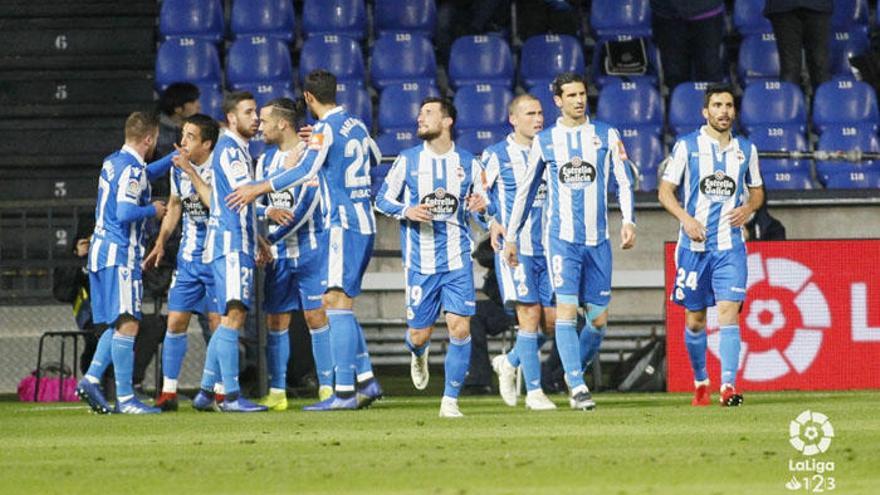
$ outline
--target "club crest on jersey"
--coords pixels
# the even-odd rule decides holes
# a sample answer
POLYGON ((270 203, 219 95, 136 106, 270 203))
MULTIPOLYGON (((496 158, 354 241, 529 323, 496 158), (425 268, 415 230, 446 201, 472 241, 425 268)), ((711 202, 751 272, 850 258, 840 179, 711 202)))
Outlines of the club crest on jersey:
POLYGON ((133 178, 128 181, 126 188, 126 194, 132 198, 136 198, 140 193, 140 184, 139 180, 133 178))
POLYGON ((202 222, 206 221, 209 215, 208 210, 200 200, 197 194, 193 193, 192 195, 182 198, 181 202, 184 212, 193 220, 197 222, 202 222))
POLYGON ((242 178, 247 177, 248 173, 248 169, 246 164, 242 159, 237 158, 232 161, 230 165, 230 169, 232 174, 235 178, 242 178))
POLYGON ((736 188, 736 184, 734 180, 719 169, 713 174, 702 178, 699 184, 699 188, 703 195, 704 195, 713 202, 723 202, 728 200, 735 194, 736 188))
POLYGON ((295 200, 291 190, 285 190, 283 191, 269 193, 270 202, 273 207, 291 210, 295 207, 295 200))
POLYGON ((597 172, 595 166, 583 160, 579 157, 575 156, 567 163, 560 167, 558 177, 560 182, 570 188, 578 190, 586 188, 595 181, 597 172))
POLYGON ((430 206, 434 220, 446 220, 453 217, 457 211, 459 206, 459 200, 453 195, 448 192, 442 187, 438 187, 435 191, 423 197, 419 203, 430 206))

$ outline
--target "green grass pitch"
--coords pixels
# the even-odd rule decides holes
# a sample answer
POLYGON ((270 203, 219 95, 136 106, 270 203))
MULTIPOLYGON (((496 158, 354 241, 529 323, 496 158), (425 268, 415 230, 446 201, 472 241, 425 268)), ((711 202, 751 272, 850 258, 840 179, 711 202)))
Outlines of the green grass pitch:
POLYGON ((180 412, 150 417, 94 416, 79 404, 45 405, 0 402, 0 494, 146 493, 203 494, 240 493, 244 494, 307 493, 436 494, 765 494, 806 493, 785 488, 790 479, 789 460, 805 459, 789 443, 789 422, 805 409, 826 413, 836 432, 829 450, 815 458, 835 463, 833 493, 880 494, 880 392, 791 392, 747 394, 745 406, 735 409, 689 407, 690 396, 675 394, 597 394, 598 410, 587 413, 568 410, 564 396, 553 396, 561 410, 539 413, 505 407, 497 397, 463 397, 460 402, 466 418, 446 421, 437 417, 439 396, 389 397, 365 412, 305 413, 297 410, 307 402, 295 401, 289 412, 245 415, 194 413, 185 402, 180 412))

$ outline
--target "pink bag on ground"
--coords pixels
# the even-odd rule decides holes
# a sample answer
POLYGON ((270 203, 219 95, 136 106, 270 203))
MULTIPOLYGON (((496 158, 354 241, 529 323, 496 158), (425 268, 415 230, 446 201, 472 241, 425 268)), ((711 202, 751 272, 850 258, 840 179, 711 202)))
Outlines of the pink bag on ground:
POLYGON ((47 365, 42 368, 40 379, 39 396, 35 398, 34 396, 37 382, 36 371, 25 377, 19 382, 17 391, 19 400, 23 402, 59 402, 59 392, 62 386, 61 401, 66 402, 76 402, 78 399, 75 393, 76 381, 72 376, 69 369, 59 370, 58 365, 47 365))

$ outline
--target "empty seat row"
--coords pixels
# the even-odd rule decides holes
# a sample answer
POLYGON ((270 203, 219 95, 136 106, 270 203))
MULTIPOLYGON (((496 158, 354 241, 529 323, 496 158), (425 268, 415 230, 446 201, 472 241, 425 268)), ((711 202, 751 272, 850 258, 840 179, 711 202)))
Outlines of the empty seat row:
MULTIPOLYGON (((194 37, 208 40, 216 43, 226 37, 222 0, 163 0, 159 17, 159 32, 164 39, 172 37, 194 37)), ((232 38, 251 36, 268 36, 292 42, 296 33, 296 16, 292 0, 234 0, 231 7, 229 29, 232 38)), ((365 39, 367 32, 367 12, 364 0, 304 0, 303 5, 301 27, 306 36, 329 34, 342 35, 358 40, 365 39)), ((416 32, 429 36, 433 35, 436 22, 436 6, 434 0, 382 0, 374 5, 374 25, 377 33, 416 32)))

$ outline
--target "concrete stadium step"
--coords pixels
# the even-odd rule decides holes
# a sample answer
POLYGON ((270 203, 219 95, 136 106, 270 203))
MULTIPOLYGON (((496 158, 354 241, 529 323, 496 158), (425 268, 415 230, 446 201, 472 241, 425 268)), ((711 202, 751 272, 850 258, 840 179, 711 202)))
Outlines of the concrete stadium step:
POLYGON ((158 13, 158 3, 154 0, 83 0, 79 1, 63 0, 4 0, 0 5, 0 18, 11 18, 11 19, 40 17, 47 18, 98 17, 146 16, 155 17, 158 13))
POLYGON ((99 166, 104 157, 118 148, 123 139, 124 116, 118 117, 27 119, 0 119, 0 130, 4 135, 4 139, 0 143, 0 166, 19 167, 87 165, 93 167, 99 166))

